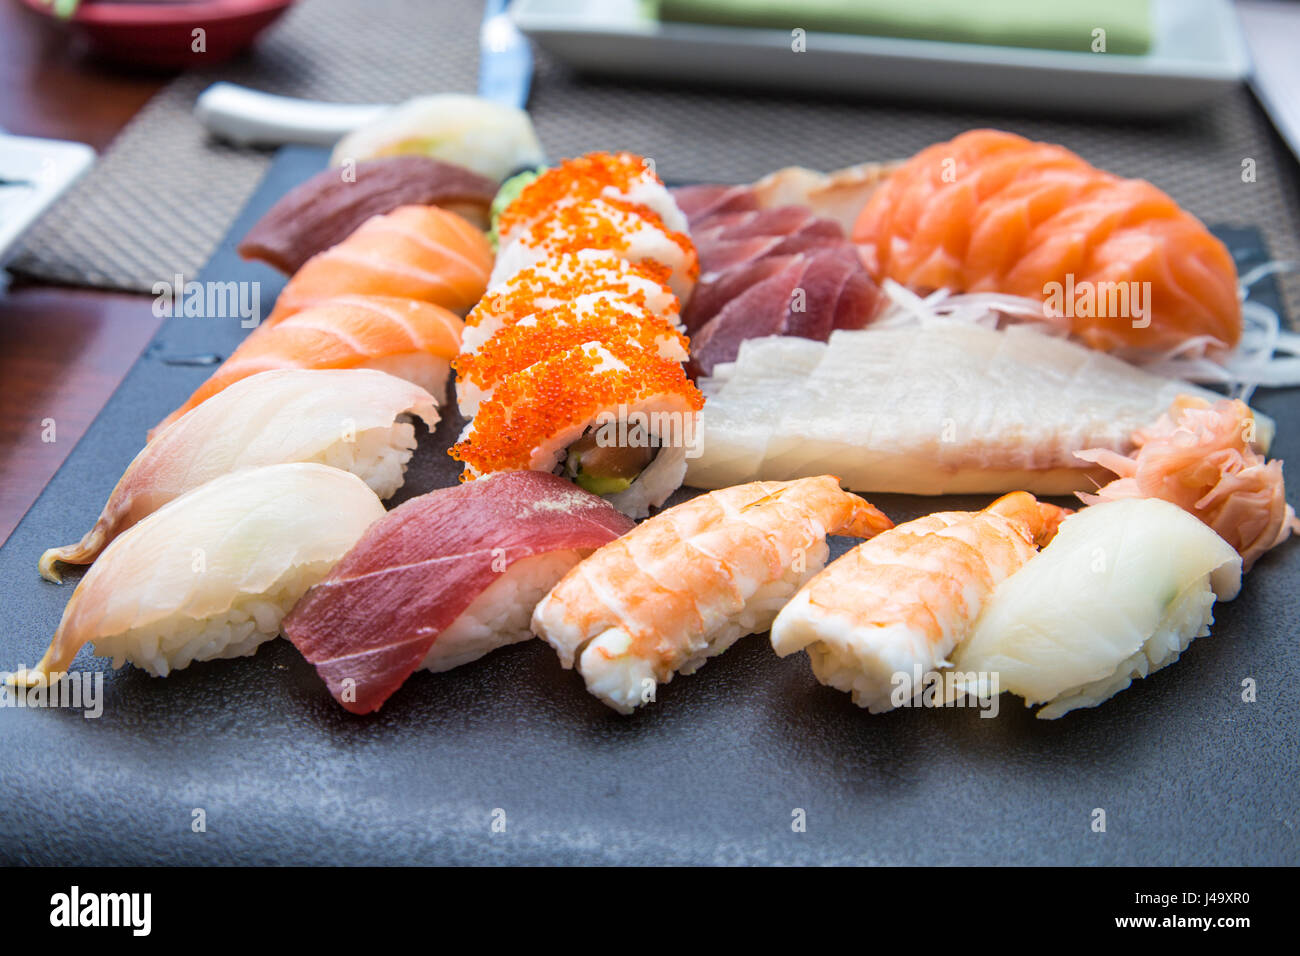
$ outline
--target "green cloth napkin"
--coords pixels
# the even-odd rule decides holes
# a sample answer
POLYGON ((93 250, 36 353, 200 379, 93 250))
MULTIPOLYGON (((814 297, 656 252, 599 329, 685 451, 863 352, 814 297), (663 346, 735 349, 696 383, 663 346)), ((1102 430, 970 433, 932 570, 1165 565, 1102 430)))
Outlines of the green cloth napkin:
POLYGON ((1151 48, 1150 0, 657 0, 660 21, 845 33, 1087 52, 1094 52, 1094 30, 1104 30, 1105 53, 1144 54, 1151 48))

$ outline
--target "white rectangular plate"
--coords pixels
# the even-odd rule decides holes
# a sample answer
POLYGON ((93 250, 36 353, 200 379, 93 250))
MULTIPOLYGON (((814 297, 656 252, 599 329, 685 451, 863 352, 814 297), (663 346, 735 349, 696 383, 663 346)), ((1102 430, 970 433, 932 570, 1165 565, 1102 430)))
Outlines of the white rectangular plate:
POLYGON ((516 0, 510 11, 518 27, 544 49, 578 70, 608 74, 739 84, 800 91, 817 91, 971 104, 1042 108, 1120 115, 1159 115, 1188 111, 1242 82, 1250 65, 1239 25, 1229 0, 1153 0, 1152 50, 1143 56, 1059 51, 813 32, 806 35, 807 53, 793 53, 789 31, 657 22, 643 13, 639 0, 516 0))

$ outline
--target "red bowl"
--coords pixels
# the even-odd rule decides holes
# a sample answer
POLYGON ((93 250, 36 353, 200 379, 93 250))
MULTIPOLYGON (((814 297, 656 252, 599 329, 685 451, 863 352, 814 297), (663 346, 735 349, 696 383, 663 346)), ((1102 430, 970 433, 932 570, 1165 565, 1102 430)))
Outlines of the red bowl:
MULTIPOLYGON (((73 32, 85 38, 94 53, 126 65, 168 69, 217 64, 234 56, 250 45, 258 34, 283 14, 294 0, 175 0, 171 2, 111 2, 83 0, 67 23, 73 32), (204 30, 204 51, 195 51, 195 30, 204 30)), ((52 6, 43 0, 18 0, 28 8, 53 18, 52 6)))

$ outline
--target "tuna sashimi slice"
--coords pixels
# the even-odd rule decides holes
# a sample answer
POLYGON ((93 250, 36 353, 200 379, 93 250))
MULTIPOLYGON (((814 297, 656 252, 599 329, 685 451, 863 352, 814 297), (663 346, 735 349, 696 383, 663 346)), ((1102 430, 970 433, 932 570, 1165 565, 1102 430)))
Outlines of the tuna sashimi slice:
POLYGON ((693 231, 697 224, 710 217, 726 213, 752 211, 760 209, 758 197, 751 187, 742 185, 710 185, 681 186, 670 191, 693 231))
POLYGON ((718 364, 735 360, 741 343, 747 339, 773 335, 796 336, 825 341, 835 329, 862 329, 874 319, 880 300, 879 289, 866 273, 852 244, 843 243, 832 246, 819 247, 796 256, 766 258, 702 286, 699 307, 693 299, 687 322, 692 334, 692 374, 710 375, 718 364), (704 318, 702 312, 727 296, 732 296, 711 316, 704 318))
POLYGON ((362 714, 378 710, 427 656, 436 639, 463 614, 476 598, 520 560, 559 551, 593 551, 629 530, 634 524, 602 499, 548 473, 525 471, 501 473, 411 499, 376 522, 329 574, 303 597, 283 624, 286 635, 318 671, 334 697, 350 712, 362 714))

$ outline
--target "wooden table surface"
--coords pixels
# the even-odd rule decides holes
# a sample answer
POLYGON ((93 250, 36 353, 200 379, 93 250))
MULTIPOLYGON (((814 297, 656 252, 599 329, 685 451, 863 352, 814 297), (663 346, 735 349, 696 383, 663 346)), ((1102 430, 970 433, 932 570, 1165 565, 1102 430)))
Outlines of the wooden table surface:
MULTIPOLYGON (((47 286, 14 286, 0 296, 0 544, 5 540, 82 435, 162 322, 152 314, 151 297, 47 286)), ((13 134, 77 140, 102 151, 125 124, 170 77, 158 74, 131 75, 87 59, 56 27, 10 0, 0 0, 0 127, 13 134)))

